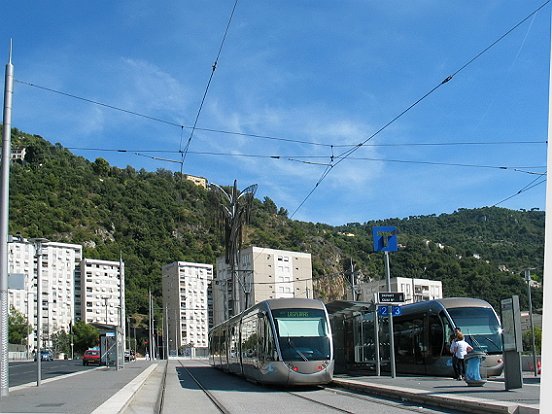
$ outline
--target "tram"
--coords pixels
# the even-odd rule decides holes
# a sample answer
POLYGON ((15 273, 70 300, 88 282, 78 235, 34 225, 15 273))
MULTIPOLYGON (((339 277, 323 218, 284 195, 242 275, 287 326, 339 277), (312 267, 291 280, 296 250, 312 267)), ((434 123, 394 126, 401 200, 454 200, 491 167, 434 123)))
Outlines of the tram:
POLYGON ((334 363, 331 331, 327 312, 323 303, 317 300, 293 298, 285 299, 281 298, 262 301, 242 313, 213 328, 209 334, 210 365, 231 373, 243 376, 252 381, 265 384, 284 385, 315 385, 328 383, 332 380, 334 363))
MULTIPOLYGON (((452 361, 449 347, 454 328, 459 327, 462 331, 466 340, 476 350, 486 352, 485 363, 488 376, 499 376, 504 369, 501 329, 498 316, 490 304, 484 300, 472 298, 444 298, 404 305, 400 307, 400 315, 393 317, 396 372, 403 373, 453 377, 452 361)), ((341 314, 331 315, 335 344, 342 349, 343 357, 337 362, 336 371, 343 372, 366 369, 376 369, 376 342, 380 344, 378 349, 382 370, 389 370, 389 339, 387 319, 378 316, 373 307, 366 306, 362 311, 356 311, 345 317, 341 314)))

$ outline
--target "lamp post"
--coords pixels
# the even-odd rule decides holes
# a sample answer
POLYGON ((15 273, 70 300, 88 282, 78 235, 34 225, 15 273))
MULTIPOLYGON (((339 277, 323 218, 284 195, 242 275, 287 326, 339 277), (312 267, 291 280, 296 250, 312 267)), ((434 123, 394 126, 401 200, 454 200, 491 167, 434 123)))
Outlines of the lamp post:
POLYGON ((108 320, 108 301, 109 297, 105 296, 103 298, 105 305, 106 310, 105 317, 105 322, 106 328, 107 330, 108 320))
POLYGON ((525 279, 527 282, 528 293, 529 313, 530 327, 531 331, 532 345, 533 366, 534 372, 534 376, 538 376, 538 372, 536 352, 535 336, 534 327, 532 307, 531 284, 531 280, 530 269, 525 269, 525 279))
POLYGON ((28 241, 32 243, 35 249, 35 256, 37 260, 37 274, 36 278, 37 282, 37 330, 36 328, 37 336, 37 345, 36 349, 37 367, 37 387, 41 385, 41 352, 42 330, 42 282, 41 278, 42 268, 42 251, 43 245, 49 242, 49 240, 44 238, 33 238, 28 241))

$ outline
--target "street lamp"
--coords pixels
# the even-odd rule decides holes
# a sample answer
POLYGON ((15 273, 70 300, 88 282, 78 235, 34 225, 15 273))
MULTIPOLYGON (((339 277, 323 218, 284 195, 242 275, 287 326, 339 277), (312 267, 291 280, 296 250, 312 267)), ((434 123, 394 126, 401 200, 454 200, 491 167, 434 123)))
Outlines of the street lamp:
POLYGON ((529 313, 530 326, 531 332, 532 344, 533 366, 535 376, 538 376, 538 372, 536 352, 535 337, 533 317, 532 307, 531 284, 531 278, 530 269, 525 269, 525 279, 527 282, 528 293, 529 313))
POLYGON ((106 328, 107 330, 108 320, 108 301, 109 297, 107 296, 103 297, 103 298, 105 305, 106 310, 105 317, 105 322, 106 328))
POLYGON ((41 386, 41 351, 42 329, 42 282, 41 278, 42 268, 42 246, 50 241, 45 238, 32 238, 28 241, 34 246, 35 252, 35 256, 37 260, 37 335, 37 345, 36 349, 37 367, 37 386, 41 386))

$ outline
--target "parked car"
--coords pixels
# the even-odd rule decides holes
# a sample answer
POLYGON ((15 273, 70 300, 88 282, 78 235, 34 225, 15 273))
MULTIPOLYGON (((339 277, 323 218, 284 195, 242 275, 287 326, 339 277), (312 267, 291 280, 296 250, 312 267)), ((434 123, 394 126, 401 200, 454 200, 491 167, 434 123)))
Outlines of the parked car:
MULTIPOLYGON (((51 350, 45 349, 41 349, 40 354, 41 361, 53 361, 54 357, 53 358, 53 353, 51 350)), ((34 357, 34 361, 37 361, 37 354, 35 353, 34 357)))
POLYGON ((100 351, 98 350, 92 350, 90 349, 85 351, 82 358, 83 364, 83 365, 87 365, 94 364, 100 365, 100 351))

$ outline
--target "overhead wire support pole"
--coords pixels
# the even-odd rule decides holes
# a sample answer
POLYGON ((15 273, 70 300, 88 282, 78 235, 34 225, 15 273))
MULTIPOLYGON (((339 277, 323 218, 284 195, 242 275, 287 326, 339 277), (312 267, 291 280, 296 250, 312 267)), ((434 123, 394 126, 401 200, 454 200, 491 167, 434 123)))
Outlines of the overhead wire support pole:
MULTIPOLYGON (((552 213, 552 172, 552 145, 548 145, 547 150, 547 171, 546 194, 545 234, 544 251, 544 263, 543 280, 549 280, 543 284, 542 344, 541 349, 548 351, 552 345, 552 330, 543 328, 552 326, 552 283, 549 283, 552 277, 552 213)), ((541 352, 541 358, 543 369, 541 377, 540 396, 540 407, 552 407, 552 393, 549 392, 552 382, 552 370, 547 368, 552 365, 552 358, 549 352, 541 352)), ((552 83, 552 65, 549 65, 549 71, 548 130, 548 143, 552 137, 552 83)), ((552 63, 552 31, 550 34, 550 42, 548 46, 550 54, 550 60, 552 63)), ((552 13, 550 19, 552 25, 552 13)))
POLYGON ((9 57, 5 72, 5 82, 3 116, 2 154, 1 161, 1 181, 0 214, 0 399, 9 396, 9 372, 8 349, 8 242, 9 220, 9 174, 11 158, 11 120, 13 89, 13 80, 14 68, 12 62, 12 45, 10 40, 9 57))
MULTIPOLYGON (((396 377, 395 350, 394 341, 393 312, 393 306, 389 304, 388 309, 389 333, 390 355, 390 361, 391 377, 394 378, 396 377)), ((389 257, 389 252, 384 250, 385 258, 385 270, 387 282, 387 286, 388 292, 391 292, 390 268, 389 257)))

